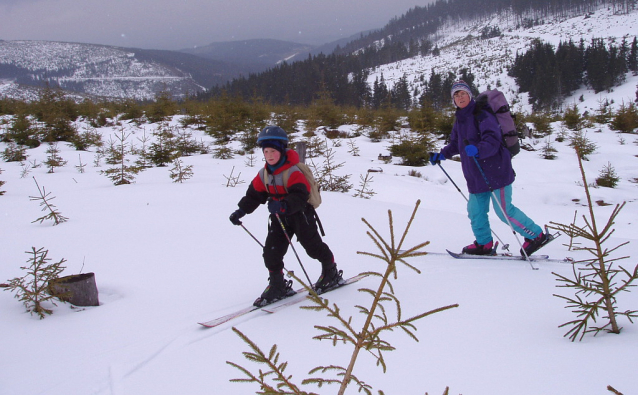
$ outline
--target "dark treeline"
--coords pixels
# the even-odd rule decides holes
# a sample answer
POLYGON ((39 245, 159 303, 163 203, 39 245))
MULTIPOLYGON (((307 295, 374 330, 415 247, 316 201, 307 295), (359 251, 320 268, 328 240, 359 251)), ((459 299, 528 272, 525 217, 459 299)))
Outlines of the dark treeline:
MULTIPOLYGON (((587 13, 604 4, 619 12, 626 12, 635 8, 638 0, 483 0, 479 3, 475 0, 439 0, 424 7, 414 7, 400 17, 392 19, 384 28, 372 32, 337 49, 331 54, 310 56, 305 61, 282 64, 264 72, 233 80, 225 85, 215 87, 199 97, 203 100, 227 94, 248 99, 258 97, 275 104, 308 105, 319 96, 327 93, 338 105, 379 107, 383 102, 392 102, 398 108, 405 107, 405 97, 395 97, 404 93, 402 84, 389 91, 382 81, 376 81, 372 90, 366 84, 369 68, 419 55, 437 54, 438 49, 426 38, 435 33, 443 23, 451 21, 471 20, 488 17, 496 12, 511 12, 519 24, 530 25, 542 23, 543 19, 552 15, 565 16, 587 13), (390 98, 378 96, 382 94, 390 95, 390 98)), ((482 33, 486 38, 501 34, 497 26, 482 33)), ((437 103, 447 99, 444 97, 434 97, 428 92, 429 102, 437 103)), ((543 106, 548 101, 536 95, 539 105, 543 106)), ((566 94, 564 89, 553 98, 566 94)), ((568 89, 574 89, 570 83, 568 89)))
POLYGON ((530 102, 535 109, 549 109, 559 106, 563 98, 567 97, 584 84, 590 87, 597 93, 602 91, 609 90, 623 82, 628 71, 638 74, 638 44, 635 36, 630 44, 626 39, 619 46, 613 45, 606 46, 603 39, 594 39, 587 45, 582 40, 578 43, 570 42, 561 42, 556 49, 550 44, 539 41, 534 42, 531 49, 522 55, 517 55, 515 62, 509 73, 516 81, 521 92, 529 92, 530 102))

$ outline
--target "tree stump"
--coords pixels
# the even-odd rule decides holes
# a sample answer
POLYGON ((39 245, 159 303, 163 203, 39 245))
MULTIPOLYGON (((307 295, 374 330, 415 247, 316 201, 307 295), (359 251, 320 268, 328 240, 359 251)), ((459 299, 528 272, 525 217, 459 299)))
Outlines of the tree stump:
POLYGON ((84 274, 72 275, 58 278, 54 281, 49 282, 49 290, 51 294, 61 300, 72 304, 76 306, 99 306, 98 293, 94 273, 86 273, 84 274))

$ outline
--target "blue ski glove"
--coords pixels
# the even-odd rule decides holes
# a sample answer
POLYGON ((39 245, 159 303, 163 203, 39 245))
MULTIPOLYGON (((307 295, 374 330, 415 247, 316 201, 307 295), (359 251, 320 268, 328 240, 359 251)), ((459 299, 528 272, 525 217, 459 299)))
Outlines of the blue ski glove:
POLYGON ((286 213, 287 206, 285 201, 281 201, 273 200, 272 199, 268 201, 268 209, 271 214, 278 214, 285 215, 286 213))
POLYGON ((474 145, 470 144, 465 146, 465 151, 468 156, 473 157, 479 157, 478 152, 478 148, 474 145))
POLYGON ((232 224, 237 225, 237 226, 242 225, 242 222, 240 220, 246 213, 241 209, 239 209, 237 210, 231 214, 229 218, 232 224))
POLYGON ((441 163, 439 162, 446 159, 443 154, 440 153, 430 152, 430 158, 429 160, 432 165, 435 165, 441 163))

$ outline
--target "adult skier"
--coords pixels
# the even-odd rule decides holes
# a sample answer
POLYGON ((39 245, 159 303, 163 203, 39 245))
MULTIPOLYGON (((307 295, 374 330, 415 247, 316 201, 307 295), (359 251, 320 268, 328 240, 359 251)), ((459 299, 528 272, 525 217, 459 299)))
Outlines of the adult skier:
POLYGON ((467 209, 475 239, 473 243, 463 248, 462 253, 478 255, 488 255, 493 253, 494 246, 488 216, 490 200, 492 200, 496 214, 504 223, 511 223, 513 229, 524 237, 525 241, 520 252, 524 256, 533 254, 549 239, 538 225, 512 203, 512 184, 515 178, 509 151, 502 142, 501 129, 495 116, 484 109, 476 112, 476 104, 469 85, 461 80, 453 84, 451 91, 452 100, 457 109, 449 144, 442 148, 439 153, 430 153, 430 162, 434 165, 459 153, 461 160, 462 170, 467 183, 469 194, 467 209), (507 218, 502 214, 506 212, 507 218))

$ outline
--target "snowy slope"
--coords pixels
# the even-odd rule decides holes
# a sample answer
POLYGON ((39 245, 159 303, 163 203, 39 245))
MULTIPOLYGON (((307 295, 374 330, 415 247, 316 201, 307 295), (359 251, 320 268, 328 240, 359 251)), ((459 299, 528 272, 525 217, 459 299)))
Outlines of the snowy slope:
MULTIPOLYGON (((205 155, 183 158, 194 167, 195 176, 182 184, 171 183, 167 168, 153 168, 139 175, 135 184, 115 187, 93 164, 94 154, 61 146, 68 165, 51 174, 39 167, 22 179, 19 163, 2 163, 5 196, 0 197, 0 232, 3 244, 0 255, 0 282, 22 275, 30 247, 45 247, 53 260, 67 259, 65 274, 95 272, 100 295, 100 307, 72 309, 66 304, 53 308, 54 314, 41 321, 27 313, 8 291, 0 293, 0 347, 0 392, 4 395, 43 394, 251 394, 257 387, 228 382, 242 374, 226 364, 229 360, 254 369, 240 354, 249 349, 229 329, 234 325, 267 351, 275 342, 290 365, 287 371, 299 382, 313 366, 332 363, 346 365, 351 349, 312 341, 313 325, 334 323, 324 316, 293 307, 270 316, 259 312, 218 328, 204 331, 196 322, 223 315, 251 303, 267 284, 258 244, 227 220, 257 170, 242 156, 220 161, 205 155), (58 225, 30 223, 42 214, 37 203, 28 199, 38 193, 32 176, 55 197, 54 203, 69 221, 58 225), (245 183, 226 188, 232 170, 245 183), (80 160, 89 164, 82 175, 74 167, 80 160)), ((418 321, 418 343, 397 332, 388 339, 398 350, 386 354, 389 370, 384 375, 367 354, 361 354, 354 373, 376 388, 394 394, 442 393, 447 385, 453 394, 601 394, 609 384, 627 395, 638 391, 635 379, 638 327, 622 319, 623 332, 619 335, 603 334, 574 343, 563 337, 566 330, 557 326, 575 318, 553 294, 570 294, 558 287, 552 272, 570 276, 571 264, 541 263, 535 272, 524 262, 457 261, 442 255, 430 255, 410 262, 423 272, 419 275, 402 266, 394 283, 406 316, 456 303, 461 307, 418 321)), ((377 156, 392 142, 373 143, 361 136, 355 140, 362 155, 350 156, 346 143, 334 148, 337 160, 345 164, 340 174, 350 174, 354 187, 369 168, 382 168, 370 186, 376 193, 369 201, 346 194, 325 192, 320 214, 327 233, 326 238, 346 276, 372 269, 382 271, 383 264, 355 252, 376 251, 360 218, 366 218, 384 237, 388 238, 387 211, 392 209, 397 233, 402 230, 418 198, 422 203, 405 246, 429 240, 427 251, 457 250, 472 241, 463 199, 437 167, 414 168, 422 177, 407 176, 410 168, 378 162, 377 156)), ((537 153, 524 151, 515 159, 514 202, 540 223, 570 223, 577 209, 579 216, 586 213, 575 156, 566 143, 554 143, 559 152, 556 161, 542 160, 537 153)), ((609 161, 622 179, 617 189, 593 188, 591 197, 613 205, 627 200, 610 243, 632 242, 617 253, 634 257, 623 264, 633 268, 638 255, 637 224, 635 135, 623 135, 626 144, 620 145, 618 134, 598 126, 587 135, 601 147, 585 164, 590 183, 609 161)), ((370 303, 367 297, 356 290, 359 286, 377 288, 376 279, 366 279, 357 285, 334 292, 329 298, 362 323, 353 305, 370 303)), ((245 217, 244 225, 262 241, 266 235, 266 209, 245 217)), ((567 251, 565 235, 543 251, 554 257, 583 257, 582 252, 567 251)), ((506 227, 492 216, 494 229, 516 251, 517 242, 506 227)), ((312 280, 319 276, 319 265, 307 257, 297 243, 297 250, 312 280)), ((447 160, 442 165, 465 191, 459 163, 447 160)), ((124 125, 132 141, 157 125, 124 125)), ((619 298, 620 310, 637 308, 637 291, 619 298)), ((29 151, 29 161, 46 159, 45 146, 29 151)), ((288 269, 301 270, 291 251, 285 259, 288 269)), ((613 206, 596 207, 601 222, 607 218, 613 206)), ((331 395, 336 389, 308 387, 308 391, 331 395)), ((99 130, 106 137, 120 128, 99 130)), ((210 139, 199 131, 193 131, 195 138, 210 139)), ((341 126, 340 130, 353 132, 355 126, 341 126)))
MULTIPOLYGON (((30 247, 45 247, 53 260, 67 259, 65 274, 95 272, 101 306, 75 309, 61 303, 44 321, 28 314, 10 292, 0 292, 0 395, 136 394, 254 394, 258 387, 228 382, 243 375, 225 362, 237 362, 254 371, 258 368, 244 360, 241 352, 250 350, 230 329, 234 325, 265 350, 277 343, 282 360, 291 362, 287 371, 299 383, 315 365, 348 364, 351 349, 310 340, 317 332, 312 326, 335 323, 322 315, 292 307, 272 315, 258 312, 216 329, 204 330, 196 322, 221 316, 251 303, 267 284, 259 245, 227 220, 257 170, 242 156, 223 161, 204 155, 182 158, 194 167, 194 177, 181 184, 171 183, 167 168, 152 168, 140 174, 134 184, 114 187, 93 163, 95 152, 79 152, 60 144, 67 165, 50 175, 40 166, 21 179, 21 165, 1 162, 4 195, 0 197, 0 283, 22 275, 30 247), (55 197, 54 203, 69 221, 58 225, 31 223, 42 214, 37 203, 28 199, 38 193, 32 176, 55 197), (225 187, 231 173, 243 182, 235 187, 225 187), (81 161, 89 164, 81 175, 74 167, 81 161)), ((401 266, 393 283, 406 317, 458 302, 459 307, 416 322, 418 343, 397 332, 387 338, 397 350, 386 354, 388 370, 385 375, 367 354, 360 354, 354 374, 387 394, 440 394, 449 385, 451 394, 480 395, 605 394, 609 384, 624 394, 638 393, 635 377, 638 327, 621 318, 621 335, 603 334, 574 343, 563 337, 567 329, 557 327, 575 317, 554 294, 570 296, 570 291, 556 287, 554 272, 571 277, 571 264, 539 262, 537 271, 524 262, 460 261, 436 254, 412 260, 421 275, 401 266)), ((346 163, 338 174, 350 174, 355 189, 369 168, 385 170, 375 174, 371 187, 376 194, 369 200, 327 191, 319 213, 339 265, 347 276, 369 270, 383 271, 383 264, 356 251, 377 252, 361 219, 366 219, 388 239, 388 210, 392 210, 396 233, 402 231, 418 199, 422 202, 405 246, 430 241, 425 251, 458 250, 473 240, 465 210, 465 201, 437 167, 410 168, 377 161, 379 153, 387 154, 391 139, 376 144, 364 137, 357 137, 360 156, 350 156, 346 142, 334 147, 337 161, 346 163), (408 176, 410 169, 421 173, 421 177, 408 176)), ((552 161, 540 159, 538 152, 522 151, 515 159, 514 203, 539 223, 568 223, 586 213, 577 160, 567 143, 553 142, 559 157, 552 161)), ((605 221, 616 203, 626 202, 608 246, 630 241, 615 256, 631 256, 621 264, 632 269, 638 262, 638 231, 636 135, 618 134, 599 124, 585 131, 600 148, 584 164, 590 184, 607 163, 611 163, 621 179, 617 189, 592 188, 592 199, 612 205, 595 207, 599 224, 605 221)), ((357 285, 336 291, 328 297, 362 324, 354 305, 369 305, 369 299, 356 288, 376 288, 379 282, 368 278, 357 285)), ((592 106, 602 96, 618 102, 634 95, 638 77, 630 76, 623 86, 598 97, 586 96, 592 106)), ((244 224, 260 241, 265 239, 267 211, 262 207, 244 219, 244 224)), ((542 251, 554 257, 585 257, 582 251, 567 251, 565 235, 542 251)), ((516 251, 518 243, 508 228, 491 213, 494 231, 516 251)), ((319 276, 320 268, 293 239, 302 262, 313 280, 319 276)), ((443 166, 466 194, 459 163, 445 160, 443 166)), ((619 310, 638 309, 637 290, 619 297, 619 310)), ((132 142, 158 125, 123 125, 132 142)), ((44 161, 46 146, 28 151, 28 161, 44 161)), ((301 272, 296 257, 290 251, 285 260, 287 268, 301 272)), ((322 394, 335 394, 335 387, 303 389, 322 394)), ((99 128, 105 140, 121 128, 99 128)), ((503 78, 503 89, 513 93, 516 88, 503 78)), ((194 138, 210 141, 201 131, 192 130, 194 138)), ((343 125, 339 130, 353 132, 356 125, 343 125)), ((535 140, 527 142, 539 148, 546 140, 535 140)), ((442 62, 457 54, 443 51, 442 62)))
MULTIPOLYGON (((475 84, 479 90, 498 88, 502 90, 515 109, 530 112, 531 108, 527 101, 527 94, 520 94, 513 78, 507 75, 508 70, 512 65, 517 54, 524 54, 534 40, 539 39, 557 46, 561 41, 579 42, 582 38, 588 45, 592 38, 603 38, 608 42, 619 45, 625 37, 630 44, 636 35, 636 26, 638 26, 638 8, 627 14, 614 14, 611 9, 601 8, 591 14, 562 19, 547 19, 544 24, 525 29, 517 26, 513 16, 505 13, 483 20, 451 24, 442 29, 432 40, 440 49, 440 56, 420 56, 377 67, 369 74, 368 81, 371 86, 382 75, 389 89, 406 74, 412 93, 416 87, 421 93, 423 86, 422 80, 428 81, 433 70, 441 75, 451 71, 460 76, 460 69, 467 68, 476 76, 475 84), (503 36, 489 39, 480 39, 483 28, 498 26, 503 36)), ((577 98, 583 95, 585 101, 578 104, 581 112, 598 110, 600 95, 593 94, 593 90, 584 90, 573 96, 577 98)), ((636 84, 627 95, 616 95, 616 106, 635 99, 636 84)))

